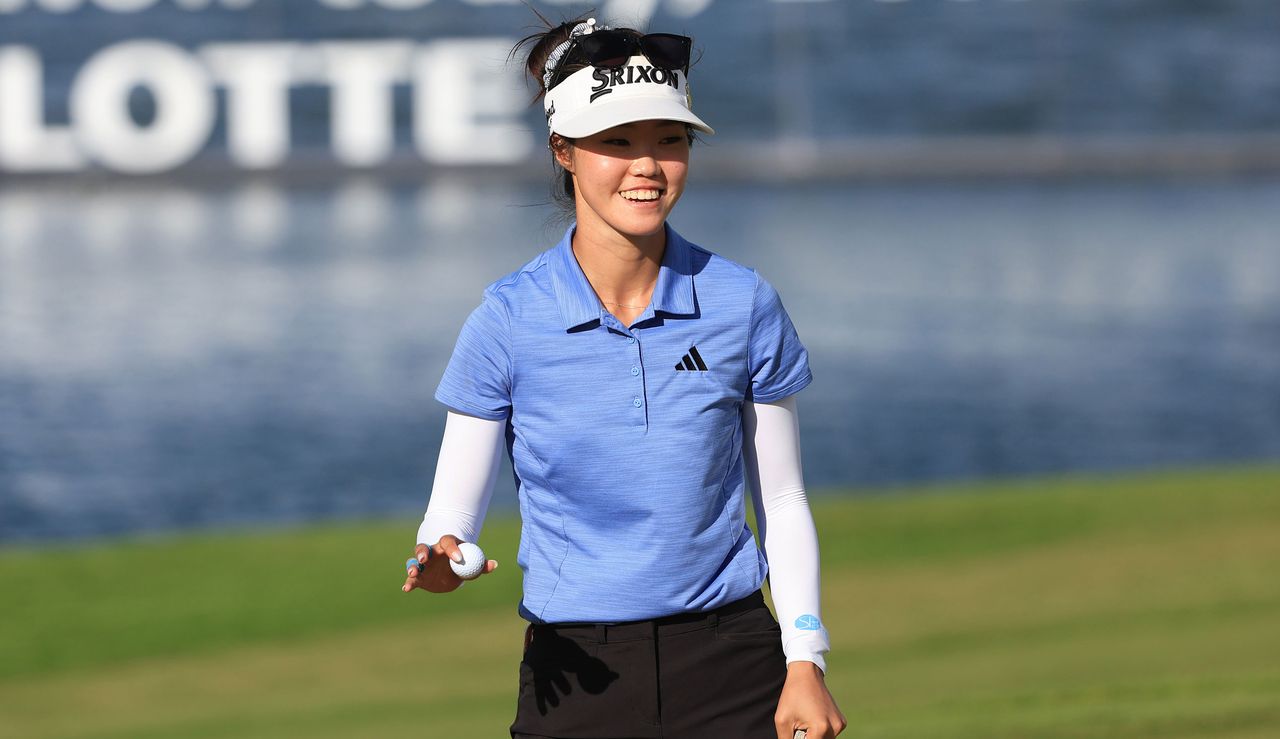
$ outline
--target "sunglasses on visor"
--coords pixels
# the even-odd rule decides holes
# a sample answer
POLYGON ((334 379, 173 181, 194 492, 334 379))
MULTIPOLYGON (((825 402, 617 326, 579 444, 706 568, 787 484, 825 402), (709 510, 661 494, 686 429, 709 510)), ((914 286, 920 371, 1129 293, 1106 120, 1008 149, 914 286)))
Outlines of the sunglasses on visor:
POLYGON ((688 74, 692 41, 688 36, 661 33, 647 34, 640 36, 618 30, 604 29, 574 37, 556 70, 547 89, 553 88, 568 76, 564 71, 574 62, 581 62, 596 67, 618 67, 623 65, 638 51, 657 67, 670 70, 680 70, 688 74))

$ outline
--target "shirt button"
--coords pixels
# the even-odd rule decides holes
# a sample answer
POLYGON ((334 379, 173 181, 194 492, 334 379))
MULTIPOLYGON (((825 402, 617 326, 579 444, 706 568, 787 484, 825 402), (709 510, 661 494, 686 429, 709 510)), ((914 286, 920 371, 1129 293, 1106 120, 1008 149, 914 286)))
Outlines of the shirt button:
POLYGON ((634 377, 639 375, 640 371, 639 367, 635 366, 634 365, 631 369, 631 373, 634 377))
POLYGON ((633 400, 633 405, 637 408, 641 407, 642 405, 642 401, 640 397, 635 397, 633 400))
POLYGON ((629 344, 634 344, 636 340, 634 336, 629 336, 628 335, 627 340, 629 344))

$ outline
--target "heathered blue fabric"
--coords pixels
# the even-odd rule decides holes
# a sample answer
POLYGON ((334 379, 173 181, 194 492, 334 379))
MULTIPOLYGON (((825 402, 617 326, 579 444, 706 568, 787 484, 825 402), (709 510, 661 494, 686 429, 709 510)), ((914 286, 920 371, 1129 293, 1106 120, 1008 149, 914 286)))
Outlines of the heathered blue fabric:
POLYGON ((572 227, 558 245, 486 288, 483 301, 467 320, 436 393, 437 400, 461 413, 508 421, 507 440, 516 478, 523 525, 517 560, 525 574, 521 615, 532 622, 617 622, 711 609, 748 595, 762 585, 767 566, 745 521, 741 409, 745 400, 774 401, 798 392, 812 381, 806 352, 776 291, 755 272, 688 242, 667 226, 667 245, 650 307, 628 328, 603 308, 571 252, 572 227), (708 370, 675 370, 695 345, 708 370))

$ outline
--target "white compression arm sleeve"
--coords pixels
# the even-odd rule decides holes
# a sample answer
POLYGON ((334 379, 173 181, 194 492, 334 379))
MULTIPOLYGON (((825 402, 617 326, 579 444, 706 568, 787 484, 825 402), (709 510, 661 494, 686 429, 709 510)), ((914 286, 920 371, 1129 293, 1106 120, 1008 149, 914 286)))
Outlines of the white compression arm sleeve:
POLYGON ((804 486, 800 451, 798 419, 794 396, 771 403, 745 403, 743 409, 744 459, 760 536, 769 568, 770 589, 782 632, 783 648, 788 664, 795 661, 812 661, 825 673, 825 654, 830 648, 828 635, 820 620, 820 570, 817 534, 804 486))
POLYGON ((503 449, 506 424, 505 420, 487 420, 450 411, 447 416, 431 494, 427 509, 417 535, 417 543, 433 545, 445 534, 452 534, 464 541, 474 542, 478 540, 496 479, 503 449))

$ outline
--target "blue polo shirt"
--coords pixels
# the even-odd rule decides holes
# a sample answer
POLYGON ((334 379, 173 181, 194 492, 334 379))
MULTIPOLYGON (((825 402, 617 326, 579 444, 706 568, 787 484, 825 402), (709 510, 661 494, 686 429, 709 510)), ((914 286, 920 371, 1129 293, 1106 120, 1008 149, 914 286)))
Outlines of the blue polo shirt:
POLYGON ((507 444, 516 479, 523 528, 517 560, 524 573, 521 615, 532 622, 617 622, 711 609, 753 593, 763 582, 767 566, 745 521, 741 410, 744 401, 770 402, 796 393, 812 381, 806 352, 775 290, 757 273, 688 242, 667 225, 667 243, 650 305, 631 326, 624 326, 603 307, 571 252, 571 226, 560 243, 486 289, 482 303, 467 319, 435 396, 444 405, 468 415, 507 421, 507 444))

